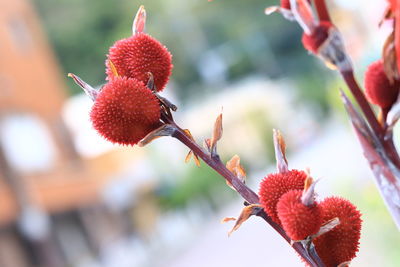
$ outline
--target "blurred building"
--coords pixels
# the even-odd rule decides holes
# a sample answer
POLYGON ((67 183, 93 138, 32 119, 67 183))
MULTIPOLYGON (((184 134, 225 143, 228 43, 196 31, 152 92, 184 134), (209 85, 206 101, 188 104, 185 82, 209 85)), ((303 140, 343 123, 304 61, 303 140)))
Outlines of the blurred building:
POLYGON ((82 159, 76 151, 70 134, 61 116, 61 109, 67 97, 64 88, 60 70, 43 32, 34 9, 28 0, 15 0, 13 1, 0 1, 0 266, 5 267, 36 266, 71 266, 87 258, 96 257, 104 243, 109 239, 131 230, 129 225, 124 225, 124 216, 130 215, 112 212, 103 205, 99 194, 114 170, 109 158, 107 155, 90 161, 82 159))

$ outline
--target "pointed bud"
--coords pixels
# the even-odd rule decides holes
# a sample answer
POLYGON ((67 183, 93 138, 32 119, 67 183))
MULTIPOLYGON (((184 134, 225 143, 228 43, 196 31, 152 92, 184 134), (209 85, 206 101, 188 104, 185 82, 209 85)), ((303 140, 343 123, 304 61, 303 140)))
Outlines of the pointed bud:
POLYGON ((273 138, 275 154, 277 171, 280 173, 287 172, 288 170, 288 163, 286 157, 286 144, 284 139, 280 131, 275 129, 273 129, 273 138))
POLYGON ((138 10, 134 19, 132 27, 132 33, 133 35, 144 32, 145 25, 146 19, 146 13, 145 9, 143 5, 141 5, 138 10))
POLYGON ((74 74, 70 73, 68 73, 68 77, 71 77, 77 85, 81 87, 83 89, 87 96, 89 96, 91 100, 95 101, 99 93, 99 91, 98 91, 91 86, 85 82, 78 76, 74 74))
POLYGON ((305 181, 304 189, 301 198, 301 202, 306 206, 310 206, 314 205, 315 199, 315 192, 314 194, 316 184, 318 181, 319 180, 314 181, 310 174, 307 170, 308 176, 305 181))
POLYGON ((173 125, 169 124, 166 124, 162 125, 158 128, 152 131, 143 138, 142 138, 140 142, 138 142, 138 146, 143 147, 148 144, 152 142, 154 140, 160 137, 167 136, 172 136, 175 132, 178 129, 173 125))
POLYGON ((217 143, 222 137, 223 132, 222 119, 222 111, 218 116, 214 124, 214 127, 211 139, 210 140, 210 151, 212 155, 217 155, 217 143))
POLYGON ((247 206, 246 206, 242 209, 241 213, 237 219, 235 224, 232 229, 228 232, 228 236, 229 236, 235 231, 240 228, 240 226, 252 216, 258 214, 262 209, 261 205, 257 204, 251 204, 247 206))
POLYGON ((303 171, 295 170, 291 170, 283 173, 276 173, 270 174, 261 181, 259 192, 260 201, 265 211, 276 223, 280 224, 280 220, 277 213, 276 207, 279 200, 281 196, 291 190, 304 190, 304 182, 308 175, 303 171))

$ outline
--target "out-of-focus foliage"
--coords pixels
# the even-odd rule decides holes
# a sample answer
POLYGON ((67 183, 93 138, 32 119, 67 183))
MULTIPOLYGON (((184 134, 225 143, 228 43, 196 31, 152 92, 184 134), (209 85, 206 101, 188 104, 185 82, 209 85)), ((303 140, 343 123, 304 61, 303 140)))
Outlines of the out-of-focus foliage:
POLYGON ((224 180, 214 171, 209 167, 203 164, 198 168, 190 168, 186 176, 187 179, 182 179, 178 181, 176 185, 162 185, 159 197, 161 205, 166 208, 178 208, 187 205, 189 201, 204 198, 211 200, 216 199, 221 200, 221 194, 226 196, 228 199, 233 198, 237 194, 232 190, 226 190, 228 189, 224 180))
MULTIPOLYGON (((274 78, 294 78, 300 82, 302 90, 298 96, 319 104, 323 111, 327 109, 324 78, 328 76, 307 55, 300 43, 301 31, 296 24, 287 21, 277 14, 268 17, 263 13, 264 7, 278 3, 278 1, 255 0, 250 2, 239 0, 226 0, 209 2, 205 0, 154 0, 150 1, 106 0, 34 0, 64 71, 80 74, 84 79, 93 84, 100 84, 104 82, 104 62, 108 47, 116 40, 130 35, 132 19, 139 5, 145 4, 148 16, 146 31, 164 43, 173 54, 174 69, 172 78, 175 82, 178 95, 182 99, 202 96, 206 93, 211 93, 225 84, 250 75, 256 75, 274 78)), ((72 94, 80 90, 69 82, 72 94)))

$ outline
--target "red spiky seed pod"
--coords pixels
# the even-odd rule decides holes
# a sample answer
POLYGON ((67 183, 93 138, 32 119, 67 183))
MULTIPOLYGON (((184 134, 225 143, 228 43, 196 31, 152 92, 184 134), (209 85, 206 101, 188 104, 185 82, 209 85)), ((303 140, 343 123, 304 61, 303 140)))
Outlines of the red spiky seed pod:
POLYGON ((335 267, 344 262, 350 261, 355 257, 358 250, 362 220, 361 219, 361 214, 353 204, 347 200, 339 197, 328 197, 318 205, 320 206, 323 224, 337 217, 341 223, 330 231, 318 237, 313 241, 318 255, 327 267, 335 267))
POLYGON ((271 218, 276 223, 281 224, 277 213, 276 206, 281 196, 287 192, 291 190, 303 190, 304 186, 305 179, 307 178, 307 174, 303 171, 295 170, 291 170, 283 173, 276 173, 270 174, 264 178, 260 184, 259 194, 260 202, 263 207, 265 211, 271 218))
POLYGON ((365 91, 368 101, 383 108, 390 108, 396 100, 399 92, 399 87, 400 85, 398 81, 390 82, 384 70, 383 60, 377 60, 368 66, 367 70, 365 74, 365 91))
POLYGON ((157 91, 163 90, 168 81, 172 71, 172 56, 165 46, 149 35, 144 33, 138 33, 128 38, 117 41, 110 49, 106 63, 107 68, 106 71, 108 80, 112 79, 115 75, 111 69, 109 61, 113 63, 119 76, 124 76, 137 79, 147 85, 149 78, 149 73, 153 74, 155 84, 157 91))
POLYGON ((325 41, 328 37, 330 28, 334 26, 330 22, 326 21, 320 21, 319 25, 318 25, 310 35, 303 33, 302 40, 303 45, 305 49, 313 53, 314 54, 318 54, 318 51, 320 47, 325 41))
POLYGON ((290 10, 291 6, 290 4, 290 0, 281 0, 280 3, 280 7, 286 9, 290 10))
POLYGON ((106 139, 114 143, 126 145, 133 145, 137 143, 149 133, 160 125, 160 107, 159 102, 153 93, 138 80, 124 77, 116 77, 108 82, 102 89, 97 97, 91 110, 90 117, 94 128, 106 139))
POLYGON ((289 237, 293 240, 303 240, 307 237, 311 235, 316 234, 319 230, 321 226, 322 220, 319 207, 318 207, 316 202, 309 206, 303 204, 301 199, 303 191, 299 190, 290 190, 290 191, 281 196, 277 205, 277 212, 283 228, 289 237))

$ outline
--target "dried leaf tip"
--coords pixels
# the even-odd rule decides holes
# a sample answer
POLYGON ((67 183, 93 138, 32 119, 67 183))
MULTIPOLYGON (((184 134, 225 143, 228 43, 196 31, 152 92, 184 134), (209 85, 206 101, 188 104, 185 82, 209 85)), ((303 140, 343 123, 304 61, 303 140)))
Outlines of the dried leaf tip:
POLYGON ((132 27, 132 33, 133 35, 144 32, 146 19, 146 13, 145 9, 143 5, 141 5, 138 10, 134 19, 132 27))
POLYGON ((110 68, 111 71, 115 77, 119 77, 118 71, 117 70, 113 62, 109 59, 108 60, 108 64, 110 68))
POLYGON ((230 171, 235 175, 243 182, 245 182, 246 178, 246 172, 242 165, 240 163, 240 158, 238 155, 234 155, 226 164, 227 169, 230 171))
MULTIPOLYGON (((185 159, 185 164, 186 162, 187 164, 193 155, 193 158, 197 167, 200 167, 200 161, 198 156, 191 150, 190 150, 186 156, 185 159)), ((189 129, 184 129, 183 131, 187 137, 189 137, 193 142, 194 140, 194 139, 189 129)))
POLYGON ((226 217, 222 219, 221 222, 222 223, 226 223, 230 221, 236 221, 236 218, 232 217, 226 217))
POLYGON ((277 169, 277 172, 280 173, 288 172, 288 163, 286 157, 286 144, 282 135, 281 134, 279 130, 273 129, 273 137, 275 153, 277 169))
POLYGON ((143 147, 151 142, 156 139, 163 136, 172 136, 172 134, 176 131, 176 127, 172 125, 168 124, 165 124, 154 130, 145 136, 138 144, 139 147, 143 147))
POLYGON ((397 65, 396 49, 395 40, 395 35, 394 30, 387 38, 383 46, 382 51, 382 58, 383 62, 384 70, 387 76, 391 83, 392 83, 396 80, 400 80, 400 77, 397 65))
POLYGON ((320 230, 314 235, 312 236, 312 240, 313 239, 326 233, 330 231, 340 224, 340 221, 338 217, 335 217, 327 222, 321 226, 320 230))
POLYGON ((99 91, 98 91, 91 86, 85 82, 78 76, 72 73, 68 73, 68 77, 72 78, 77 85, 81 87, 84 91, 91 99, 91 100, 95 101, 99 93, 99 91))
POLYGON ((157 91, 155 87, 154 80, 154 76, 151 72, 147 72, 146 75, 148 76, 148 80, 146 86, 147 87, 153 91, 154 92, 156 92, 157 91))
MULTIPOLYGON (((238 155, 234 155, 226 164, 226 168, 242 181, 244 184, 246 181, 246 172, 242 165, 240 163, 240 158, 238 155)), ((226 181, 226 184, 233 189, 236 190, 229 181, 226 181)))
POLYGON ((304 189, 302 194, 301 199, 302 204, 306 206, 310 206, 314 205, 315 201, 315 196, 314 192, 315 186, 318 181, 319 180, 314 181, 314 180, 310 175, 310 171, 308 168, 306 172, 307 173, 307 177, 305 180, 304 185, 304 189))
POLYGON ((253 215, 255 215, 263 209, 261 205, 259 204, 252 204, 243 208, 234 226, 228 233, 228 237, 235 231, 240 228, 241 225, 246 221, 253 215))
POLYGON ((212 155, 217 155, 217 150, 216 145, 217 147, 217 143, 221 138, 223 133, 222 120, 222 110, 221 112, 218 116, 214 124, 214 127, 212 136, 210 140, 210 151, 212 155))

